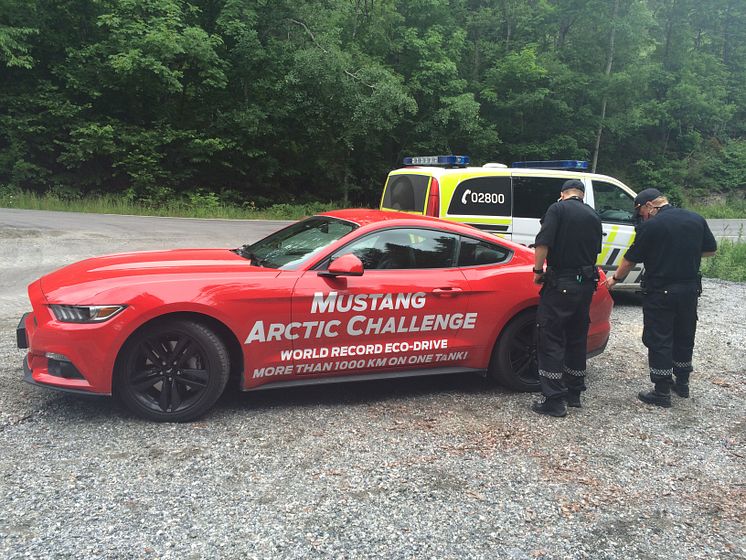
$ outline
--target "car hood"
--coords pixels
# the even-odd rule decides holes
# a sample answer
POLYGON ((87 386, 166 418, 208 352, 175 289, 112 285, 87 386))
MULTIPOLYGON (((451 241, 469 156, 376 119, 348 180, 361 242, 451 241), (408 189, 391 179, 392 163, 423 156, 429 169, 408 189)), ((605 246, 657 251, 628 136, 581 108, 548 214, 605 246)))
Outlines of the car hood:
POLYGON ((227 249, 177 249, 179 250, 136 252, 110 255, 92 258, 77 262, 48 274, 41 278, 41 289, 51 302, 72 292, 85 292, 89 294, 103 291, 117 285, 133 285, 152 282, 163 282, 178 276, 213 278, 218 275, 237 273, 263 276, 268 278, 279 273, 277 269, 264 268, 251 265, 250 261, 227 249))

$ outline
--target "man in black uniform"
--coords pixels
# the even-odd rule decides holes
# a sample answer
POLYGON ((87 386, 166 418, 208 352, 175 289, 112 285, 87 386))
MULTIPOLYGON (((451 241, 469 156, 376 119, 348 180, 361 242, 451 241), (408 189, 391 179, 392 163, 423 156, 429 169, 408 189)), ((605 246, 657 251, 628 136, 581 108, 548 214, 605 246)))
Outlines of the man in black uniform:
POLYGON ((586 351, 590 304, 598 279, 596 260, 601 249, 602 223, 597 213, 583 202, 585 189, 581 180, 567 180, 562 186, 560 200, 550 206, 541 221, 542 227, 535 240, 534 283, 543 284, 537 316, 538 338, 538 363, 541 386, 544 399, 533 404, 533 410, 538 413, 561 417, 566 415, 567 406, 580 407, 580 393, 585 390, 586 351), (543 270, 545 259, 548 265, 546 272, 543 270))
POLYGON ((701 257, 713 255, 718 247, 705 219, 693 212, 672 207, 659 190, 650 187, 639 193, 635 199, 635 208, 642 222, 637 228, 634 242, 628 250, 616 272, 607 281, 607 286, 611 287, 623 280, 636 263, 644 262, 645 271, 643 281, 643 343, 648 349, 648 360, 653 390, 639 393, 638 398, 646 403, 666 407, 671 407, 671 387, 681 397, 689 397, 689 375, 693 371, 692 360, 697 318, 697 301, 702 288, 699 273, 701 257))

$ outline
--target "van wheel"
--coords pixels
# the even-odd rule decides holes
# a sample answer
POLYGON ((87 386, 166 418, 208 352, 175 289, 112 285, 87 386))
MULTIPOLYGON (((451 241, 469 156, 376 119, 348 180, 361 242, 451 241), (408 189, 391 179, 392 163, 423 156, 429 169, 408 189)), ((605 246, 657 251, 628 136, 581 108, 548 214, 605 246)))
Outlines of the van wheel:
POLYGON ((131 411, 141 417, 160 422, 183 422, 192 420, 207 412, 222 394, 229 376, 229 354, 224 344, 214 332, 200 323, 183 320, 169 320, 150 325, 135 333, 126 343, 118 360, 115 382, 116 394, 131 411))
POLYGON ((535 392, 540 390, 537 359, 536 310, 530 310, 522 313, 513 318, 503 331, 494 348, 489 368, 490 377, 504 386, 513 390, 524 392, 535 392))

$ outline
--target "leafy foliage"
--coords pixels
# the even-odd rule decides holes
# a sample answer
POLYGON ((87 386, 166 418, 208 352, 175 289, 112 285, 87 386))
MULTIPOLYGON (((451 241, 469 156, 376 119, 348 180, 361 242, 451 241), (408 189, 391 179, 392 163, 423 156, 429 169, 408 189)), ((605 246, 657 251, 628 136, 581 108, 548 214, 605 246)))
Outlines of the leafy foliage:
POLYGON ((222 205, 283 208, 322 201, 375 205, 386 173, 408 154, 469 153, 475 162, 598 157, 598 171, 619 177, 635 187, 657 186, 682 203, 718 192, 738 200, 746 190, 746 5, 739 0, 317 0, 0 0, 0 183, 9 192, 28 190, 61 198, 116 194, 135 204, 166 205, 183 201, 210 209, 222 205))

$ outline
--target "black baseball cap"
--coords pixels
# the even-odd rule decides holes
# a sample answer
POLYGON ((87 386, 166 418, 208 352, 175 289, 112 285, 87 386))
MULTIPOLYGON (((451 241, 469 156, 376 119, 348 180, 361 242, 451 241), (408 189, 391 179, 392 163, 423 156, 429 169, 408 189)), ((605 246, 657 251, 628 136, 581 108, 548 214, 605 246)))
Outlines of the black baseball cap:
POLYGON ((634 202, 635 208, 642 206, 651 201, 663 196, 663 194, 657 189, 653 188, 649 188, 642 191, 635 197, 634 202))
POLYGON ((571 179, 564 182, 561 188, 561 192, 570 189, 576 189, 584 193, 585 189, 584 184, 579 180, 575 179, 571 179))

